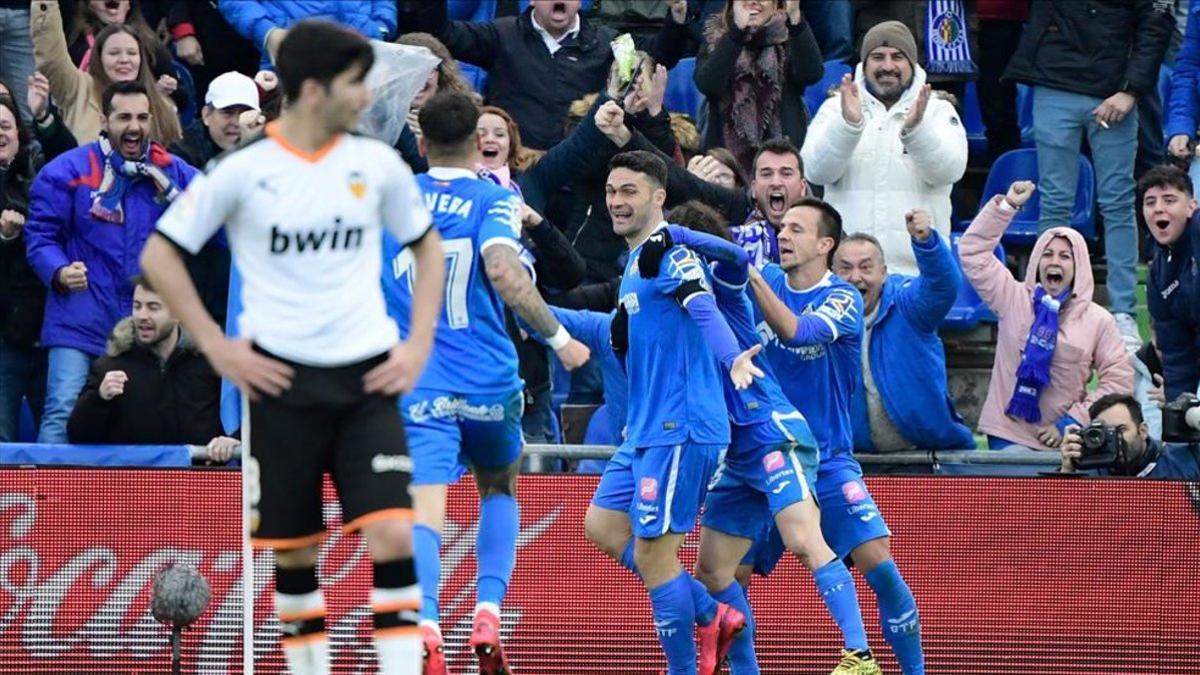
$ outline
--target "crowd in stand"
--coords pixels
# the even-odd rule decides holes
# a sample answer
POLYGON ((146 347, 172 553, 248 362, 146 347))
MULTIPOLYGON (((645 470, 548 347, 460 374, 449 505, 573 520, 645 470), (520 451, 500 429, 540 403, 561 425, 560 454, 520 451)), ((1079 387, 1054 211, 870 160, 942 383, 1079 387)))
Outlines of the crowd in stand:
MULTIPOLYGON (((1128 442, 1156 426, 1159 405, 1200 387, 1200 236, 1193 180, 1200 175, 1200 1, 1110 0, 1082 3, 1041 0, 574 0, 519 2, 83 0, 0 0, 0 442, 17 441, 21 405, 32 411, 40 443, 185 443, 209 446, 211 462, 229 459, 238 430, 220 428, 219 381, 139 272, 138 255, 161 213, 214 158, 254 136, 282 105, 271 64, 288 26, 311 15, 335 19, 373 39, 426 48, 440 61, 415 99, 396 148, 416 173, 425 170, 417 112, 436 91, 479 91, 479 174, 521 196, 524 253, 542 296, 569 318, 573 310, 613 311, 626 249, 604 205, 608 161, 620 151, 647 150, 668 161, 667 204, 681 223, 708 216, 761 267, 780 262, 780 231, 791 207, 817 196, 840 213, 846 237, 829 245, 829 268, 862 295, 861 371, 851 409, 856 451, 971 448, 1019 446, 1062 453, 1066 470, 1078 453, 1078 428, 1106 411, 1127 409, 1128 442), (949 394, 942 323, 968 283, 996 317, 994 366, 978 426, 968 429, 949 394), (1017 84, 1028 87, 1037 173, 964 210, 964 177, 1022 145, 1017 84), (1094 168, 1099 239, 1071 227, 1083 151, 1094 168), (1037 243, 1005 260, 994 253, 1015 217, 1037 203, 1037 243), (988 153, 972 156, 964 122, 968 96, 976 96, 986 131, 988 153), (667 88, 679 77, 703 102, 695 116, 667 108, 667 88), (852 67, 811 111, 804 96, 835 61, 852 67), (1146 282, 1150 340, 1139 334, 1136 286, 1142 259, 1150 261, 1146 282), (635 72, 614 59, 612 42, 623 32, 633 36, 635 72), (500 6, 499 16, 464 19, 480 5, 500 6)), ((525 385, 527 441, 560 439, 555 410, 563 401, 599 405, 585 440, 618 443, 626 404, 600 358, 570 374, 509 316, 525 385)), ((219 235, 188 266, 209 313, 223 322, 229 295, 230 256, 219 235)))

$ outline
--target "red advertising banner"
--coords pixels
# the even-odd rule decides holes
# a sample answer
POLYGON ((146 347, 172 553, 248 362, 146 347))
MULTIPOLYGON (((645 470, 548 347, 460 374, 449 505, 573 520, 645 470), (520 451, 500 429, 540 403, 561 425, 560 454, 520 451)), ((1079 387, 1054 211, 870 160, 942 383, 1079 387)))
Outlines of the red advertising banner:
MULTIPOLYGON (((949 675, 1200 673, 1200 485, 1151 481, 880 477, 867 480, 894 534, 893 554, 918 599, 929 673, 949 675)), ((228 471, 29 469, 0 469, 0 673, 169 673, 168 632, 150 617, 148 602, 154 575, 172 562, 194 564, 212 585, 213 601, 199 622, 184 634, 184 672, 241 673, 240 519, 237 474, 228 471)), ((635 578, 589 546, 581 522, 597 478, 581 476, 524 476, 519 484, 522 513, 517 567, 505 606, 506 645, 517 673, 656 673, 663 665, 651 623, 646 595, 635 578)), ((750 594, 759 624, 758 647, 763 673, 826 673, 834 667, 840 642, 805 570, 788 558, 770 579, 756 579, 750 594)), ((374 673, 366 599, 370 569, 359 538, 333 535, 326 544, 322 564, 337 673, 374 673)), ((473 661, 464 647, 473 605, 475 494, 466 480, 453 488, 444 543, 442 606, 452 673, 472 672, 473 661)), ((271 609, 269 556, 256 559, 258 673, 283 671, 271 609)), ((886 674, 899 671, 880 633, 873 594, 856 573, 869 636, 886 674)), ((326 517, 335 523, 338 509, 331 502, 326 517)), ((694 540, 684 552, 694 558, 694 540)))

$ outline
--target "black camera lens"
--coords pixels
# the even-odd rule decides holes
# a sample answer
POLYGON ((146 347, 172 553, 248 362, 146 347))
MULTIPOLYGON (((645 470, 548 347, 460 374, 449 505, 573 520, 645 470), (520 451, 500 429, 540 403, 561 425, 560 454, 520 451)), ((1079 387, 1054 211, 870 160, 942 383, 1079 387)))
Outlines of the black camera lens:
POLYGON ((1091 427, 1083 429, 1082 436, 1083 445, 1088 449, 1097 449, 1101 447, 1105 444, 1105 429, 1097 427, 1091 427))

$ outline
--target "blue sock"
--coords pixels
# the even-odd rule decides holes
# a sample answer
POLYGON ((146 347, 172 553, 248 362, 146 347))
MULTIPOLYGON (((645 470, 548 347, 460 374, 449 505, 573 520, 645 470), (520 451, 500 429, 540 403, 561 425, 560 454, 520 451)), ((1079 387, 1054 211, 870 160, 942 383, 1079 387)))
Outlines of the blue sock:
POLYGON ((893 560, 889 559, 865 574, 865 578, 877 596, 883 635, 891 647, 905 675, 925 675, 924 660, 920 636, 919 616, 912 592, 901 576, 893 560))
POLYGON ((697 625, 708 626, 715 619, 717 611, 717 600, 709 594, 705 586, 693 577, 686 570, 682 573, 687 575, 690 582, 696 621, 697 625))
POLYGON ((868 643, 853 578, 843 562, 836 558, 822 567, 813 571, 813 577, 818 590, 832 617, 838 625, 843 635, 845 650, 868 650, 868 643))
POLYGON ((624 567, 632 572, 640 578, 642 578, 636 566, 634 554, 635 539, 631 538, 628 542, 620 557, 620 562, 624 567))
POLYGON ((481 500, 479 524, 476 542, 476 551, 478 563, 477 602, 485 602, 500 605, 505 595, 515 564, 516 543, 519 531, 519 509, 514 497, 503 494, 494 494, 481 500))
POLYGON ((744 614, 746 619, 746 627, 734 641, 728 654, 728 658, 731 675, 759 675, 759 670, 754 645, 755 625, 751 609, 743 587, 735 581, 714 596, 716 600, 731 606, 744 614))
POLYGON ((414 560, 419 584, 422 591, 421 620, 439 621, 438 593, 440 574, 440 554, 441 536, 434 529, 418 523, 413 525, 413 538, 414 560))
POLYGON ((667 659, 669 675, 697 675, 697 652, 694 636, 695 611, 692 598, 690 575, 685 571, 672 580, 649 591, 655 629, 667 659))

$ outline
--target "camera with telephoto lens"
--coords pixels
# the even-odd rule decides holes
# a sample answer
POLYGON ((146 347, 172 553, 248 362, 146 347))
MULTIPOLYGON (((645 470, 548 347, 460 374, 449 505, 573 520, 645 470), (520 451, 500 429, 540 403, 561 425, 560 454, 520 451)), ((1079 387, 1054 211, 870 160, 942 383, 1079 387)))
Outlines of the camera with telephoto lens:
POLYGON ((1113 467, 1119 459, 1124 457, 1126 449, 1124 439, 1115 427, 1110 426, 1095 420, 1080 432, 1082 440, 1081 446, 1081 456, 1074 461, 1075 468, 1079 470, 1090 470, 1113 467))
POLYGON ((1162 441, 1170 443, 1200 443, 1200 398, 1191 393, 1184 393, 1172 402, 1165 405, 1162 410, 1162 441))

